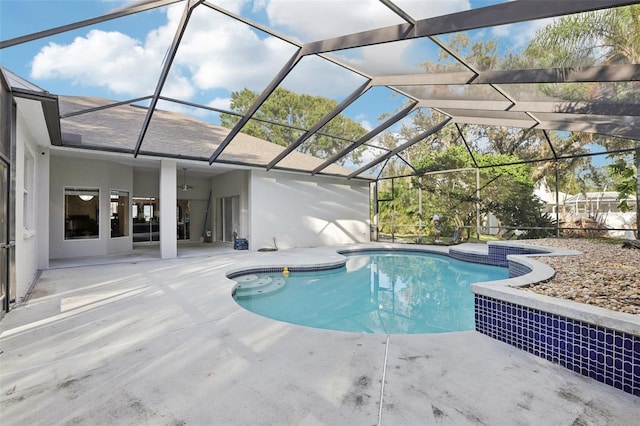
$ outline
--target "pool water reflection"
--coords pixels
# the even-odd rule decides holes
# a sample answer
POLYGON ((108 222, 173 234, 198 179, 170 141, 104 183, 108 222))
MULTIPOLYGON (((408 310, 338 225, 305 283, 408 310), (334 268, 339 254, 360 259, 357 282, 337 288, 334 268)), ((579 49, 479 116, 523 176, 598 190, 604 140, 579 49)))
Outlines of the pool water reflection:
POLYGON ((347 261, 345 267, 329 271, 313 272, 295 272, 286 277, 281 274, 268 274, 238 277, 234 293, 235 301, 246 309, 266 317, 295 324, 326 329, 381 334, 409 334, 450 332, 474 329, 474 298, 470 288, 471 283, 508 278, 508 268, 477 264, 460 261, 441 255, 425 253, 393 251, 346 253, 347 261))

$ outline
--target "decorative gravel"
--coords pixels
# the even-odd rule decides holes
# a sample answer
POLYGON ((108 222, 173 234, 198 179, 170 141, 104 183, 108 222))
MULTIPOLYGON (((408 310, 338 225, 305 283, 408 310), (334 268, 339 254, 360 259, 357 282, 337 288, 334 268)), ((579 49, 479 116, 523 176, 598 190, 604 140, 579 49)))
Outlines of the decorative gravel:
POLYGON ((632 248, 622 248, 622 243, 615 243, 584 239, 540 239, 536 240, 522 240, 518 242, 543 246, 551 246, 581 251, 583 255, 571 256, 544 256, 535 258, 555 268, 556 276, 548 282, 532 285, 523 289, 550 296, 571 300, 631 314, 640 314, 640 250, 632 248))

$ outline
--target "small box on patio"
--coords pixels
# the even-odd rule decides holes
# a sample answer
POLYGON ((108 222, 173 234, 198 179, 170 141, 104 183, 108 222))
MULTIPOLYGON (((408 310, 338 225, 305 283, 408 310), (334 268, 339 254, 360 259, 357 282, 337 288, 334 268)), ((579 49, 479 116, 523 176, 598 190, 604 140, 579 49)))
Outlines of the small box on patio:
POLYGON ((248 240, 244 238, 239 238, 234 241, 234 249, 237 250, 248 250, 248 240))

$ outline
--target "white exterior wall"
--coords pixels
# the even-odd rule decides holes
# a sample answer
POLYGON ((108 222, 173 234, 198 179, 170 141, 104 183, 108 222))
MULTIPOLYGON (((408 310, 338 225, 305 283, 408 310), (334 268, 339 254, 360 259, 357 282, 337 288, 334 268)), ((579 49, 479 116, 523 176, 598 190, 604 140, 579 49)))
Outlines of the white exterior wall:
POLYGON ((132 221, 130 220, 129 237, 110 238, 110 189, 129 191, 131 197, 133 186, 133 172, 131 167, 111 162, 74 158, 52 156, 50 164, 51 169, 50 190, 50 227, 49 231, 50 255, 51 259, 74 257, 104 255, 131 251, 132 247, 132 221), (64 240, 64 187, 100 188, 99 221, 99 239, 64 240))
POLYGON ((34 197, 37 208, 36 227, 38 251, 38 269, 44 270, 49 268, 49 240, 50 236, 49 231, 49 207, 50 189, 49 185, 50 175, 50 152, 49 148, 39 147, 40 156, 36 155, 36 192, 34 197))
POLYGON ((226 197, 239 196, 239 214, 240 222, 232 225, 237 231, 239 237, 250 237, 249 214, 249 184, 250 172, 246 170, 236 170, 216 176, 211 179, 212 199, 212 204, 210 214, 209 229, 215 232, 216 228, 216 221, 221 220, 217 215, 214 208, 215 204, 213 200, 226 197))
MULTIPOLYGON (((195 241, 200 241, 202 234, 206 211, 207 205, 207 199, 193 199, 190 194, 186 197, 178 194, 179 199, 190 199, 190 241, 197 242, 195 241)), ((211 230, 210 225, 207 225, 206 229, 211 230)))
POLYGON ((278 248, 308 247, 345 244, 369 241, 369 183, 360 181, 348 181, 344 179, 277 172, 271 171, 267 172, 253 170, 251 174, 250 187, 250 249, 255 250, 264 247, 272 247, 275 236, 278 248))
POLYGON ((147 170, 141 171, 135 170, 133 173, 133 186, 134 188, 133 197, 152 197, 159 198, 160 193, 159 186, 159 167, 158 170, 151 171, 147 170))
POLYGON ((48 268, 48 250, 40 250, 41 245, 47 244, 47 236, 48 226, 41 223, 42 215, 48 215, 48 187, 39 185, 48 180, 48 150, 42 148, 37 144, 36 137, 31 133, 28 123, 19 112, 17 116, 16 141, 16 181, 15 185, 16 203, 16 224, 15 228, 16 236, 16 278, 16 301, 25 296, 36 276, 39 269, 48 268))

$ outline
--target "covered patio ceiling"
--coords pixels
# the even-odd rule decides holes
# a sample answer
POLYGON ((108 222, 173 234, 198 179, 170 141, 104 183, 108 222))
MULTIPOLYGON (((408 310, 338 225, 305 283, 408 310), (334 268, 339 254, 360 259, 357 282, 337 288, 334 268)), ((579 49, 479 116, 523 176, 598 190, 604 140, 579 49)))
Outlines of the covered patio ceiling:
MULTIPOLYGON (((334 8, 334 16, 342 16, 343 27, 326 22, 315 22, 323 39, 304 39, 300 32, 283 33, 288 27, 261 23, 247 8, 232 12, 214 0, 148 0, 129 5, 115 11, 0 42, 3 57, 22 45, 50 46, 97 29, 109 30, 110 23, 168 8, 180 8, 171 40, 166 40, 166 53, 161 62, 148 64, 156 69, 154 89, 135 98, 107 99, 58 93, 60 128, 58 145, 125 153, 187 159, 213 163, 234 164, 374 180, 386 163, 395 159, 415 168, 404 152, 413 145, 430 138, 436 138, 443 129, 455 129, 468 151, 473 151, 464 134, 466 124, 521 130, 523 134, 537 132, 550 146, 545 159, 559 158, 549 132, 580 132, 612 136, 634 141, 640 139, 640 109, 639 100, 640 63, 554 64, 548 68, 528 67, 517 61, 489 67, 460 51, 461 36, 473 41, 486 32, 515 34, 523 23, 540 28, 558 17, 639 3, 626 0, 553 1, 493 1, 488 5, 426 17, 413 1, 399 0, 324 2, 325 8, 334 8), (235 93, 250 86, 259 88, 249 104, 241 111, 169 90, 169 83, 185 75, 189 44, 199 36, 191 24, 209 19, 212 25, 226 24, 228 43, 252 43, 232 31, 242 24, 259 42, 276 44, 282 61, 279 69, 264 69, 262 83, 237 83, 235 93), (319 119, 302 127, 263 118, 261 111, 279 87, 305 95, 305 86, 322 86, 336 105, 321 112, 319 119), (331 122, 345 116, 357 117, 361 110, 374 110, 379 119, 358 136, 337 133, 331 122), (243 131, 252 125, 290 135, 284 142, 258 140, 243 131), (430 126, 402 139, 400 125, 412 122, 419 113, 430 118, 430 126), (566 100, 542 89, 552 84, 584 95, 566 100), (386 15, 368 25, 361 20, 348 23, 354 13, 386 15), (612 87, 632 94, 626 98, 602 97, 612 87), (310 149, 319 140, 330 141, 332 149, 310 149), (232 126, 220 127, 219 116, 233 117, 232 126), (597 96, 590 96, 584 85, 598 86, 597 96), (395 61, 394 51, 412 59, 408 62, 395 61), (95 137, 110 124, 117 129, 95 137), (391 135, 397 143, 381 143, 391 135), (86 136, 87 129, 94 131, 94 140, 86 136), (391 24, 372 27, 377 21, 391 24), (118 123, 119 118, 126 121, 126 126, 118 123)), ((289 8, 290 16, 302 24, 313 20, 294 2, 280 2, 280 7, 289 8)), ((235 67, 233 57, 219 67, 199 70, 211 74, 223 72, 242 74, 246 70, 235 67)), ((25 84, 13 88, 17 96, 31 96, 38 91, 25 84)), ((496 52, 503 57, 517 51, 517 47, 497 45, 496 52)), ((255 67, 261 67, 261 58, 257 57, 255 67)))

